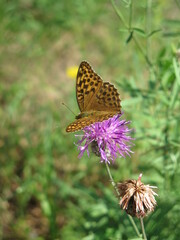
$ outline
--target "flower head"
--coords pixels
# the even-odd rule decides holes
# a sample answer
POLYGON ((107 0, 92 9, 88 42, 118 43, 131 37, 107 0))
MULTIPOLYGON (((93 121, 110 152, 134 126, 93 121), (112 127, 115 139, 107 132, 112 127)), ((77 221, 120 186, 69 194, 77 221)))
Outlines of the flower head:
POLYGON ((101 162, 105 161, 106 162, 110 163, 110 161, 114 162, 114 161, 118 156, 119 155, 123 157, 127 154, 127 155, 131 155, 129 154, 133 152, 130 150, 130 146, 133 144, 129 141, 133 139, 128 135, 132 130, 127 127, 127 125, 131 122, 124 120, 120 120, 121 115, 117 115, 115 116, 102 122, 98 122, 84 128, 83 131, 83 135, 76 135, 76 137, 83 137, 79 140, 77 144, 80 151, 79 157, 83 157, 82 156, 86 150, 89 157, 89 147, 90 145, 92 150, 97 156, 101 157, 101 162))
POLYGON ((122 198, 120 201, 120 205, 122 209, 126 211, 130 216, 141 218, 139 217, 144 217, 149 213, 153 211, 156 205, 156 201, 154 196, 158 194, 151 189, 154 188, 158 188, 154 186, 144 185, 141 181, 142 174, 140 174, 138 180, 128 180, 122 183, 118 183, 118 188, 120 195, 122 198))

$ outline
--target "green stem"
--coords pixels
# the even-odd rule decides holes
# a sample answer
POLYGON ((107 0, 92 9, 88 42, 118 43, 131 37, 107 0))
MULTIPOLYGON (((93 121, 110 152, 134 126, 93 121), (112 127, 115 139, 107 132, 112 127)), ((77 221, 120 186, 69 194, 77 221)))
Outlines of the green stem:
MULTIPOLYGON (((147 0, 146 11, 146 34, 148 37, 148 35, 151 31, 151 12, 152 0, 147 0)), ((146 42, 146 53, 149 59, 151 59, 150 55, 150 51, 149 51, 151 47, 151 38, 147 37, 146 39, 147 39, 146 42)))
POLYGON ((129 20, 129 28, 131 31, 132 25, 133 11, 133 3, 131 0, 129 7, 130 5, 130 9, 129 20))
POLYGON ((116 13, 120 19, 123 23, 126 28, 129 29, 128 25, 125 20, 122 14, 117 7, 114 2, 114 0, 111 0, 112 5, 116 13))
MULTIPOLYGON (((122 13, 121 12, 117 7, 114 1, 115 0, 111 0, 112 5, 116 13, 124 25, 125 27, 129 32, 130 34, 132 31, 131 23, 132 21, 132 15, 133 7, 131 2, 130 6, 130 11, 129 26, 126 22, 124 18, 122 13)), ((137 39, 133 34, 132 36, 132 40, 133 38, 134 42, 143 56, 146 61, 146 62, 155 76, 156 76, 156 72, 152 63, 148 56, 137 39)))
POLYGON ((153 69, 153 65, 148 57, 148 56, 145 52, 143 48, 142 49, 141 45, 135 36, 132 37, 136 45, 141 53, 145 59, 148 65, 151 69, 153 69))
POLYGON ((178 8, 180 9, 180 5, 179 0, 175 0, 176 3, 178 8))
POLYGON ((140 218, 141 226, 144 240, 148 240, 147 239, 145 231, 143 220, 143 218, 140 218))
POLYGON ((137 236, 140 238, 142 237, 133 219, 128 213, 127 215, 130 221, 133 226, 135 231, 136 231, 137 236))
MULTIPOLYGON (((119 198, 120 198, 120 194, 117 187, 116 183, 115 183, 110 171, 110 169, 108 164, 107 162, 105 163, 108 174, 113 187, 114 187, 115 190, 119 198)), ((132 217, 128 214, 127 215, 131 223, 132 224, 135 231, 138 237, 141 237, 141 235, 132 217)))

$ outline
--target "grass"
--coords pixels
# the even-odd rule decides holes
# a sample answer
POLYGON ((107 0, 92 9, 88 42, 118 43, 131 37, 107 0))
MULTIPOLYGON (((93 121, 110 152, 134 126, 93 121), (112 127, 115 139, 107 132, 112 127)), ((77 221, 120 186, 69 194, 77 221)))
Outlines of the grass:
MULTIPOLYGON (((104 166, 99 163, 99 159, 92 155, 88 158, 77 159, 78 152, 74 144, 75 139, 73 134, 66 134, 65 127, 75 118, 68 110, 61 105, 62 100, 77 114, 78 109, 75 97, 75 79, 70 79, 66 74, 66 68, 79 64, 84 58, 91 63, 93 67, 102 77, 106 81, 110 81, 116 85, 121 96, 123 109, 127 119, 132 121, 131 125, 135 130, 134 137, 136 138, 133 157, 126 159, 118 159, 115 164, 110 166, 115 181, 131 178, 137 179, 138 174, 143 171, 143 182, 158 186, 158 205, 154 213, 145 219, 145 228, 148 239, 178 239, 179 207, 179 148, 180 144, 179 111, 179 90, 180 86, 179 63, 176 53, 180 46, 178 29, 180 8, 176 0, 172 3, 157 1, 144 1, 137 3, 127 4, 132 1, 117 1, 115 6, 122 16, 127 26, 121 21, 110 1, 53 1, 30 1, 8 1, 0 3, 1 32, 0 37, 1 50, 0 85, 0 115, 1 119, 0 130, 0 157, 1 161, 0 180, 1 184, 0 197, 1 220, 0 239, 73 239, 133 239, 136 235, 126 215, 120 210, 104 166), (150 61, 152 65, 148 63, 147 56, 150 61)), ((140 230, 140 222, 135 220, 140 230)))

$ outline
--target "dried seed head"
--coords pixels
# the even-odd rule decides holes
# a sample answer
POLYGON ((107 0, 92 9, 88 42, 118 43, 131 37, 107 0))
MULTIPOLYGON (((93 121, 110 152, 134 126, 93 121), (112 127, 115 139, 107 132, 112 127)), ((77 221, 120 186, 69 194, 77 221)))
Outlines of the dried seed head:
POLYGON ((120 195, 121 198, 120 203, 121 208, 127 212, 130 216, 141 218, 139 217, 144 217, 149 213, 153 211, 156 205, 156 201, 154 196, 157 195, 152 189, 153 188, 157 188, 157 187, 146 185, 144 185, 141 181, 142 174, 140 174, 138 180, 128 180, 122 183, 118 183, 118 188, 120 195))

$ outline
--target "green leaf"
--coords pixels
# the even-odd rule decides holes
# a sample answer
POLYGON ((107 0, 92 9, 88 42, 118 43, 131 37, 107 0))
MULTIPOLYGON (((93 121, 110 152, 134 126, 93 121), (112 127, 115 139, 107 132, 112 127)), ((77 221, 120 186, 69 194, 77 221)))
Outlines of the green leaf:
POLYGON ((127 29, 120 28, 119 31, 122 32, 129 32, 129 30, 127 29))
POLYGON ((150 37, 156 33, 162 31, 162 29, 158 29, 154 30, 147 35, 147 37, 150 37))
POLYGON ((131 40, 133 36, 133 32, 132 30, 129 36, 126 41, 126 43, 129 43, 131 40))
POLYGON ((162 35, 165 37, 175 37, 180 36, 180 32, 167 32, 162 35))
POLYGON ((174 140, 173 140, 169 142, 171 143, 169 144, 171 144, 176 147, 180 147, 180 143, 178 141, 174 140))
POLYGON ((143 30, 139 28, 134 28, 132 29, 140 35, 144 37, 148 37, 147 36, 144 30, 143 30))
POLYGON ((143 238, 138 238, 140 237, 136 238, 130 238, 130 240, 143 240, 143 238))
POLYGON ((176 78, 179 85, 180 87, 180 69, 178 64, 175 58, 173 58, 173 65, 175 72, 176 78))
POLYGON ((170 103, 170 108, 172 109, 174 106, 178 97, 179 90, 180 86, 180 71, 176 61, 174 57, 173 60, 173 64, 176 77, 173 87, 171 100, 170 103))
POLYGON ((180 23, 180 20, 174 19, 165 19, 164 23, 172 25, 178 25, 179 27, 180 23))

